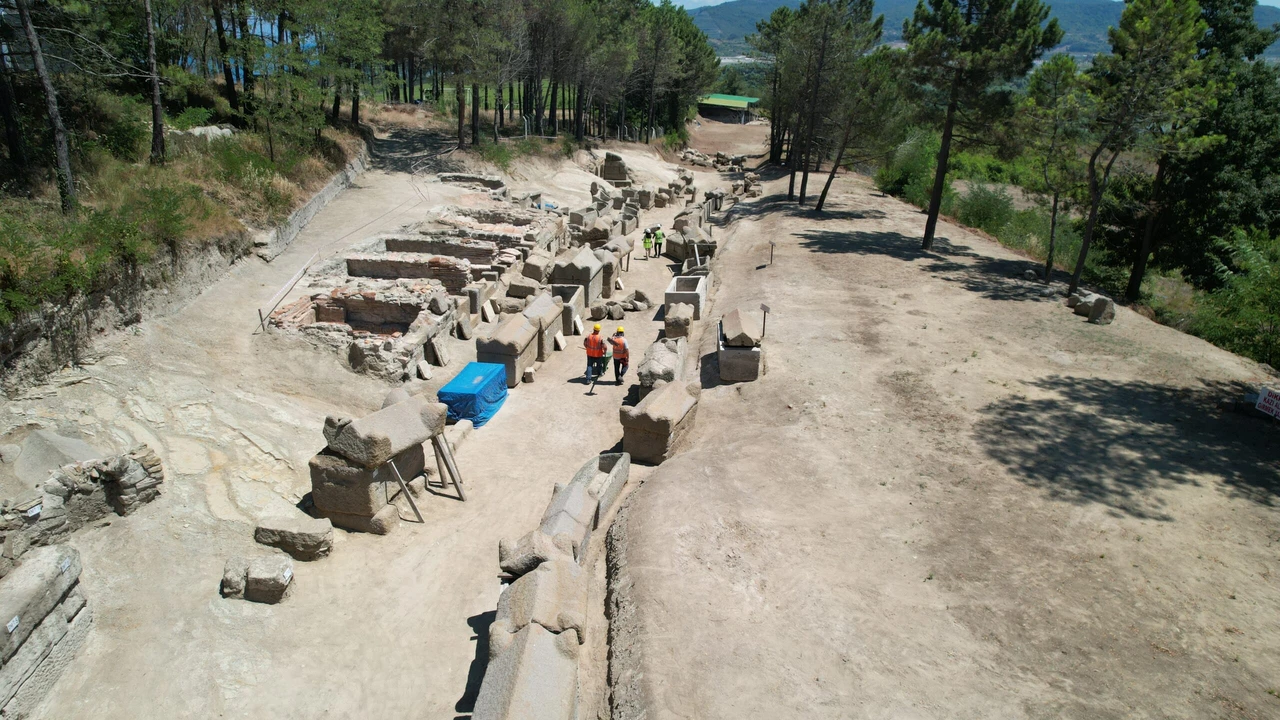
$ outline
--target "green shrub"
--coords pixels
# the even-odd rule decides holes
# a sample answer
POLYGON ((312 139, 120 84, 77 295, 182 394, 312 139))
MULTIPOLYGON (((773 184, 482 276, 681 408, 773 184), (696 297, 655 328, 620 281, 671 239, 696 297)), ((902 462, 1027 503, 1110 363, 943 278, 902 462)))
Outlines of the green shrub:
POLYGON ((1280 366, 1280 239, 1269 237, 1262 231, 1247 232, 1237 229, 1232 237, 1223 242, 1223 247, 1230 255, 1232 267, 1219 267, 1219 275, 1223 282, 1221 288, 1207 295, 1199 306, 1191 325, 1191 331, 1217 345, 1275 367, 1280 366))
POLYGON ((196 127, 204 126, 208 124, 213 115, 213 111, 207 108, 197 107, 188 107, 177 116, 170 121, 171 126, 179 130, 186 130, 196 127))
POLYGON ((663 143, 666 148, 671 151, 675 151, 684 147, 688 144, 689 138, 688 130, 683 124, 678 127, 668 130, 666 134, 663 138, 663 143))
MULTIPOLYGON (((924 130, 913 130, 906 141, 898 146, 889 160, 876 174, 875 180, 878 187, 887 194, 896 196, 920 207, 926 207, 930 201, 936 167, 936 157, 941 143, 935 132, 924 130)), ((949 184, 944 188, 943 205, 944 212, 954 203, 954 193, 949 184)))
MULTIPOLYGON (((231 119, 233 114, 229 102, 223 95, 222 87, 211 80, 176 66, 166 66, 161 68, 163 101, 165 106, 169 111, 181 114, 186 108, 193 107, 208 109, 211 113, 210 117, 221 119, 231 119)), ((193 127, 204 123, 197 123, 187 127, 193 127)))
POLYGON ((114 95, 105 93, 96 93, 90 97, 80 122, 97 135, 96 139, 85 144, 91 146, 95 144, 107 150, 112 156, 127 162, 134 162, 140 159, 144 152, 150 135, 149 106, 136 97, 114 95))
POLYGON ((502 169, 504 172, 509 171, 512 162, 514 158, 511 148, 507 144, 486 142, 478 146, 481 156, 487 161, 502 169))
POLYGON ((999 235, 1014 216, 1012 197, 1002 188, 994 188, 988 185, 978 184, 971 187, 968 193, 958 200, 956 204, 957 217, 965 225, 981 229, 994 236, 999 235))
POLYGON ((983 182, 1018 185, 1029 189, 1034 188, 1039 179, 1033 162, 1022 156, 1006 161, 985 154, 968 151, 960 151, 952 154, 949 163, 949 175, 955 178, 983 182))

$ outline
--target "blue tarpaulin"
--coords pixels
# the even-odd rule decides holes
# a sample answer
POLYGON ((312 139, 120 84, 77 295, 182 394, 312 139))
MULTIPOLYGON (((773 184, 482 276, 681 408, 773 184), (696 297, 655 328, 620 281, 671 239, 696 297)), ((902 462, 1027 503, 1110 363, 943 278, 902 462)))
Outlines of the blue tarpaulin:
POLYGON ((467 365, 447 384, 438 391, 438 400, 448 406, 448 418, 454 422, 464 419, 471 420, 475 427, 482 427, 496 414, 507 398, 506 371, 502 364, 472 362, 467 365))

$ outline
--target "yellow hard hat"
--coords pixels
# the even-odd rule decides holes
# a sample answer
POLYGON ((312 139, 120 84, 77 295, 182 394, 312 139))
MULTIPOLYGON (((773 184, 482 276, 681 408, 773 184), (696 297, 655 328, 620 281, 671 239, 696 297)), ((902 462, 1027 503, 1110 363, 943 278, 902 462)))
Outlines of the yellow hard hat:
POLYGON ((597 323, 597 324, 594 325, 594 331, 598 331, 601 329, 601 325, 597 323))
POLYGON ((616 332, 619 333, 624 333, 624 327, 619 325, 616 332))

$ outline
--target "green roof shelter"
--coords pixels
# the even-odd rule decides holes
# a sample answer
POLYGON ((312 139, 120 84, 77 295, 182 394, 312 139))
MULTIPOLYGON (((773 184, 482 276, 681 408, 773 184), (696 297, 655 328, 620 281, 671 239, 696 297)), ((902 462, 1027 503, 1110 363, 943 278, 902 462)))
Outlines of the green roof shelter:
POLYGON ((744 124, 755 118, 753 106, 759 102, 760 98, 721 94, 711 94, 700 97, 698 101, 699 109, 705 116, 712 117, 718 116, 723 117, 727 115, 731 117, 736 121, 744 124))

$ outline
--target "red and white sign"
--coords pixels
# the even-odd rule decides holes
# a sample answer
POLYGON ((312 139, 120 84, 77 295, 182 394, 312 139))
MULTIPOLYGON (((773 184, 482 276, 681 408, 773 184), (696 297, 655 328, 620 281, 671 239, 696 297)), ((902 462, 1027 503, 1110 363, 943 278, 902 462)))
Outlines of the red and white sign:
POLYGON ((1256 406, 1257 409, 1274 417, 1280 418, 1280 392, 1266 388, 1261 388, 1256 406))

